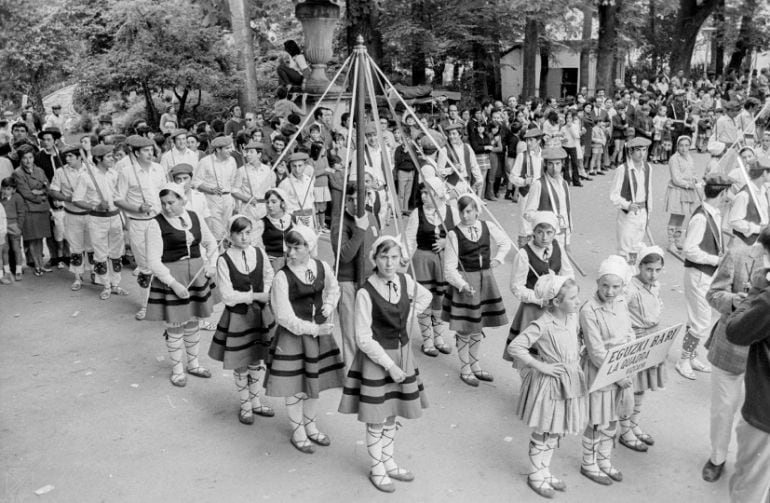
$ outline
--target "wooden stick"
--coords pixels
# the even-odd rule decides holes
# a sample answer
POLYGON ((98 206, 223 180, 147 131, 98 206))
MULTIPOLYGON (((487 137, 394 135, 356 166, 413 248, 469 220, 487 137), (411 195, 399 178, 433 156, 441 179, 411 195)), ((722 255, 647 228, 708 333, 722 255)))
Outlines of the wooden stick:
POLYGON ((571 253, 567 251, 566 244, 564 250, 566 255, 572 264, 575 269, 584 277, 586 277, 586 274, 580 266, 573 257, 571 253))

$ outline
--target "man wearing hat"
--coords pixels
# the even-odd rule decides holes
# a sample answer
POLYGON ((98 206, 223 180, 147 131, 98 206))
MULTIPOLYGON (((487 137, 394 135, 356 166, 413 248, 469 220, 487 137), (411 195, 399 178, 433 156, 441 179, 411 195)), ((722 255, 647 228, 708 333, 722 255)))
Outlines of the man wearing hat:
MULTIPOLYGON (((104 286, 99 298, 106 301, 112 294, 127 295, 126 291, 120 287, 124 238, 122 221, 116 200, 120 191, 120 183, 127 184, 124 172, 118 173, 113 169, 114 159, 111 147, 98 145, 91 150, 96 167, 86 166, 77 183, 72 200, 77 207, 88 211, 88 232, 94 252, 94 271, 96 275, 96 283, 104 286)), ((137 225, 129 219, 129 233, 138 267, 146 267, 146 261, 140 265, 140 260, 146 260, 144 239, 139 243, 137 236, 137 225)), ((136 196, 131 192, 131 198, 124 196, 122 207, 130 215, 140 215, 138 205, 132 202, 136 196), (134 211, 128 212, 132 205, 134 211)))
POLYGON ((464 142, 461 131, 465 128, 457 123, 446 127, 444 131, 447 136, 448 141, 445 147, 440 150, 437 163, 439 175, 445 177, 448 184, 454 187, 458 195, 471 190, 475 193, 478 188, 483 184, 482 174, 475 155, 470 145, 464 142))
POLYGON ((131 152, 115 167, 118 174, 116 191, 114 195, 114 205, 124 211, 128 221, 128 240, 137 265, 137 281, 141 288, 145 290, 140 308, 135 317, 139 320, 145 319, 148 290, 151 278, 151 274, 146 255, 146 231, 150 223, 161 210, 159 195, 159 189, 167 180, 166 172, 161 165, 153 161, 155 144, 152 140, 138 135, 132 135, 126 140, 131 152))
MULTIPOLYGON (((394 160, 398 193, 399 204, 402 216, 409 215, 409 202, 413 194, 415 175, 417 168, 413 162, 406 144, 406 141, 396 147, 394 154, 394 160)), ((430 145, 426 145, 429 153, 425 153, 426 149, 423 145, 421 138, 420 143, 421 149, 426 156, 430 156, 437 151, 436 147, 430 142, 430 138, 423 136, 430 145)))
POLYGON ((61 114, 61 105, 57 103, 52 105, 51 110, 52 113, 46 117, 44 127, 44 129, 50 128, 54 128, 60 131, 64 131, 65 122, 65 118, 61 114))
POLYGON ((567 182, 563 179, 562 172, 564 160, 568 157, 566 151, 560 147, 544 149, 542 155, 545 171, 545 175, 532 185, 524 207, 524 217, 534 229, 533 219, 536 212, 552 212, 556 218, 558 225, 556 229, 556 238, 563 249, 568 249, 572 229, 571 206, 571 200, 567 182))
POLYGON ((518 153, 509 175, 509 180, 518 190, 522 197, 520 201, 521 211, 521 221, 519 229, 518 243, 520 247, 526 244, 532 232, 531 224, 525 217, 524 213, 528 203, 527 196, 533 184, 542 177, 542 160, 541 139, 544 133, 536 128, 531 128, 525 132, 524 137, 526 144, 526 149, 518 153))
POLYGON ((770 220, 768 204, 768 194, 766 185, 770 180, 770 162, 768 158, 762 157, 747 165, 749 183, 742 187, 733 200, 728 217, 730 227, 735 238, 731 243, 731 248, 736 248, 752 246, 755 242, 762 228, 766 226, 770 220))
POLYGON ((702 204, 693 213, 688 223, 682 253, 685 259, 684 268, 684 291, 688 317, 687 330, 683 339, 681 356, 675 367, 682 376, 691 380, 696 379, 693 371, 710 372, 710 368, 696 358, 696 350, 699 342, 707 336, 711 327, 711 309, 705 297, 725 248, 721 227, 721 215, 719 209, 726 196, 726 191, 731 185, 729 180, 721 175, 709 175, 705 181, 704 193, 705 197, 702 204))
POLYGON ((59 235, 56 228, 59 223, 54 219, 54 234, 58 248, 64 251, 65 247, 64 239, 69 249, 69 267, 75 278, 71 288, 74 292, 80 290, 85 267, 91 268, 89 261, 84 258, 84 252, 91 254, 92 250, 88 234, 88 212, 73 203, 73 194, 81 176, 85 173, 81 158, 81 153, 78 146, 66 146, 61 153, 66 162, 65 166, 56 169, 50 187, 50 196, 55 200, 63 204, 63 216, 61 224, 62 228, 61 232, 63 239, 58 239, 59 235))
POLYGON ((307 166, 308 154, 301 152, 290 154, 288 161, 290 174, 277 186, 286 193, 286 211, 290 214, 298 221, 311 228, 315 228, 315 202, 313 182, 312 177, 308 174, 307 166))
POLYGON ((650 116, 650 105, 646 102, 640 105, 639 112, 635 116, 633 125, 635 130, 635 136, 638 138, 643 138, 651 142, 654 134, 654 126, 652 118, 650 116))
POLYGON ((737 124, 736 119, 741 107, 739 102, 731 100, 732 101, 723 101, 724 114, 722 114, 717 118, 714 129, 714 135, 716 140, 725 144, 729 147, 735 144, 741 136, 741 131, 737 124))
POLYGON ((169 136, 173 143, 173 147, 161 156, 160 163, 169 175, 169 180, 171 180, 170 170, 175 166, 182 164, 187 164, 191 166, 197 166, 198 160, 198 153, 188 148, 187 141, 187 130, 183 129, 174 129, 169 136))
MULTIPOLYGON (((380 145, 378 141, 376 126, 373 122, 365 125, 365 136, 366 142, 364 146, 364 158, 365 166, 369 168, 373 176, 373 184, 371 188, 377 192, 382 203, 379 218, 380 222, 385 222, 387 217, 391 212, 390 207, 391 207, 386 186, 385 170, 390 168, 392 154, 387 145, 380 145)), ((357 174, 357 170, 355 167, 355 161, 358 153, 354 152, 352 158, 354 161, 351 173, 350 180, 356 180, 357 174)))
POLYGON ((651 192, 652 186, 650 165, 645 161, 648 148, 651 142, 645 138, 637 137, 627 142, 628 155, 624 164, 620 166, 616 171, 610 195, 610 201, 619 209, 616 224, 616 232, 618 244, 618 254, 624 256, 630 263, 634 263, 638 250, 642 247, 647 228, 651 208, 652 196, 651 192))
POLYGON ((219 136, 211 141, 213 152, 209 155, 200 160, 194 174, 192 185, 205 194, 211 215, 211 224, 210 229, 217 241, 221 241, 227 233, 227 223, 232 215, 235 203, 231 194, 236 183, 237 163, 230 153, 233 149, 232 138, 228 136, 219 136))
POLYGON ((239 212, 250 218, 254 224, 263 218, 267 213, 265 202, 265 192, 276 185, 276 176, 272 169, 261 162, 264 144, 252 141, 244 146, 243 150, 245 158, 245 164, 237 170, 236 179, 234 187, 233 196, 239 203, 239 212))
POLYGON ((55 142, 61 138, 61 131, 57 128, 46 128, 37 134, 43 148, 35 155, 35 162, 45 173, 50 183, 53 177, 55 169, 60 167, 64 164, 55 142))
POLYGON ((192 188, 193 167, 188 164, 179 164, 169 169, 169 176, 172 182, 178 184, 184 188, 185 209, 194 212, 200 217, 204 219, 208 226, 211 216, 210 211, 204 194, 192 188))
POLYGON ((104 114, 99 117, 99 125, 95 131, 96 135, 100 137, 106 135, 113 134, 116 132, 113 127, 113 122, 112 117, 108 114, 104 114))

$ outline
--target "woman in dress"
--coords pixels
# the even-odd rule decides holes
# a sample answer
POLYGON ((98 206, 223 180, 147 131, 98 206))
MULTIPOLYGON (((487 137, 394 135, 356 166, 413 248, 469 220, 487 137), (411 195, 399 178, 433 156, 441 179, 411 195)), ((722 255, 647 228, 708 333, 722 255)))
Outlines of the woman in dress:
POLYGON ((677 152, 669 159, 670 179, 667 189, 665 203, 666 211, 670 213, 669 223, 667 229, 669 249, 673 252, 680 253, 683 244, 682 233, 685 217, 692 214, 700 199, 698 192, 698 179, 695 173, 693 160, 690 151, 691 140, 689 136, 683 135, 677 139, 677 152))
POLYGON ((428 177, 419 187, 422 203, 411 213, 405 229, 407 249, 412 255, 415 280, 432 293, 432 304, 423 312, 416 314, 423 341, 421 349, 424 354, 435 358, 439 353, 450 354, 452 349, 445 341, 446 324, 441 321, 442 302, 446 287, 443 270, 443 260, 447 231, 451 230, 459 220, 459 216, 454 208, 447 204, 446 188, 442 180, 437 177, 428 177))
POLYGON ((371 462, 369 479, 376 488, 384 492, 391 492, 395 490, 392 480, 408 482, 414 480, 414 474, 397 465, 394 459, 394 447, 397 415, 408 420, 420 417, 427 402, 409 341, 408 329, 412 314, 425 311, 431 303, 431 293, 407 275, 398 272, 402 259, 402 246, 393 236, 382 236, 373 243, 369 259, 374 265, 374 272, 356 293, 355 310, 356 343, 358 348, 345 382, 339 412, 346 414, 357 414, 358 420, 366 424, 366 443, 371 462))
MULTIPOLYGON (((626 303, 622 293, 630 275, 630 269, 625 259, 618 255, 612 255, 603 261, 599 268, 596 293, 580 308, 580 325, 586 350, 583 354, 581 363, 587 382, 592 383, 609 350, 614 347, 632 341, 635 337, 626 303)), ((584 476, 601 485, 610 485, 615 481, 620 482, 623 478, 622 473, 611 464, 611 456, 617 429, 617 423, 621 416, 627 414, 632 402, 633 383, 631 378, 624 378, 617 382, 590 393, 588 400, 588 423, 582 439, 583 454, 580 471, 584 476)))
POLYGON ((286 264, 286 234, 294 228, 291 217, 286 211, 286 195, 281 189, 273 188, 265 192, 267 215, 256 222, 254 230, 256 247, 264 249, 268 256, 270 262, 276 272, 286 264))
POLYGON ((458 200, 459 223, 447 235, 447 244, 445 248, 444 276, 449 285, 442 302, 442 320, 449 322, 449 328, 457 333, 456 340, 461 367, 460 378, 468 385, 477 387, 480 380, 492 382, 493 378, 489 372, 481 369, 478 356, 484 328, 503 326, 508 323, 506 311, 492 270, 500 266, 503 262, 512 245, 509 239, 496 224, 478 219, 480 203, 474 194, 463 194, 458 200), (493 242, 496 247, 496 256, 491 255, 493 242))
POLYGON ((152 321, 164 321, 166 327, 165 336, 172 365, 171 384, 182 387, 187 384, 183 362, 183 346, 187 356, 187 372, 195 377, 210 378, 211 372, 199 365, 199 321, 212 315, 212 307, 210 278, 214 276, 218 245, 206 222, 193 212, 185 210, 184 187, 174 183, 167 183, 159 190, 162 212, 149 223, 146 236, 148 265, 153 275, 149 296, 146 319, 152 321), (205 248, 206 255, 201 257, 201 247, 205 248))
POLYGON ((22 229, 22 236, 29 249, 34 268, 34 276, 42 276, 44 272, 51 272, 50 268, 45 267, 43 256, 43 239, 51 239, 50 206, 48 200, 49 183, 43 170, 35 165, 34 148, 28 145, 23 145, 17 149, 20 160, 20 166, 13 172, 13 177, 16 182, 16 189, 25 202, 26 208, 26 215, 22 229))
POLYGON ((586 392, 587 388, 584 374, 580 366, 578 332, 578 287, 573 279, 553 274, 547 274, 540 277, 534 286, 535 294, 545 301, 545 310, 542 316, 528 325, 520 335, 509 344, 506 352, 522 366, 522 381, 517 413, 527 426, 533 429, 529 445, 529 458, 532 467, 526 483, 539 495, 550 498, 558 491, 566 491, 566 483, 550 474, 551 458, 560 438, 567 434, 578 435, 584 427, 587 416, 586 392), (530 354, 530 349, 537 349, 536 357, 530 354))
POLYGON ((266 378, 266 396, 285 398, 288 417, 292 427, 291 444, 302 453, 311 454, 315 451, 311 443, 327 447, 331 442, 327 435, 319 431, 316 421, 319 393, 324 390, 342 387, 344 376, 344 365, 339 349, 332 336, 334 325, 331 318, 340 296, 340 289, 332 268, 326 263, 315 258, 317 237, 313 230, 303 225, 297 225, 286 235, 287 263, 274 277, 271 295, 271 303, 278 327, 272 342, 266 378))
MULTIPOLYGON (((640 250, 637 260, 638 274, 631 279, 625 293, 632 325, 636 338, 644 337, 658 330, 661 316, 662 304, 658 279, 664 266, 664 252, 660 247, 650 246, 640 250)), ((646 390, 654 391, 664 388, 667 378, 665 363, 639 372, 634 376, 634 402, 632 414, 621 417, 619 442, 630 449, 646 453, 648 446, 654 445, 654 438, 639 428, 639 419, 644 394, 646 390)))
POLYGON ((239 421, 244 424, 254 424, 254 414, 267 417, 275 416, 273 409, 261 403, 260 374, 265 368, 260 363, 268 358, 271 329, 274 325, 271 309, 267 306, 274 273, 265 250, 256 248, 251 245, 252 222, 247 216, 238 214, 231 218, 228 226, 230 246, 217 260, 217 286, 225 308, 220 319, 209 350, 209 357, 223 363, 223 369, 232 369, 240 400, 239 421))

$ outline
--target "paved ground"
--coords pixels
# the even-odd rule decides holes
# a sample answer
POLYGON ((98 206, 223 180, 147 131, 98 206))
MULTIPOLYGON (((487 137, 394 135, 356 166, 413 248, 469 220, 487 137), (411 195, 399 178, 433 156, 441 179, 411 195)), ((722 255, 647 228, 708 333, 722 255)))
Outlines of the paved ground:
MULTIPOLYGON (((68 273, 56 272, 39 279, 26 274, 22 283, 0 288, 0 332, 6 343, 0 362, 0 469, 0 501, 119 502, 267 501, 461 501, 540 501, 525 483, 528 430, 515 415, 519 376, 500 358, 508 327, 490 331, 483 347, 483 364, 497 377, 494 383, 474 390, 459 381, 456 355, 430 359, 417 355, 431 405, 420 420, 405 421, 397 442, 397 460, 416 473, 416 482, 398 485, 394 496, 378 493, 366 479, 368 460, 363 442, 364 427, 352 417, 336 414, 340 391, 329 391, 321 398, 320 427, 332 437, 332 446, 310 456, 299 453, 288 443, 289 427, 282 404, 273 399, 278 415, 272 419, 259 418, 252 427, 237 422, 238 403, 231 376, 206 357, 202 360, 215 372, 212 380, 189 379, 187 388, 173 388, 168 381, 169 366, 160 324, 134 321, 137 286, 129 272, 123 282, 135 296, 98 301, 96 286, 70 293, 68 273), (33 491, 50 484, 55 488, 41 497, 33 491)), ((571 502, 725 501, 735 452, 728 459, 727 477, 713 485, 701 481, 700 470, 709 453, 708 432, 709 377, 701 374, 696 382, 684 381, 672 368, 679 347, 676 342, 669 363, 670 382, 666 390, 648 394, 642 423, 658 443, 645 455, 617 446, 614 464, 624 472, 625 480, 605 489, 579 475, 580 446, 579 437, 564 438, 553 462, 553 472, 567 481, 568 491, 556 499, 571 502)), ((614 249, 614 210, 608 201, 609 175, 573 191, 576 233, 573 239, 574 254, 590 277, 579 279, 583 299, 591 295, 598 263, 614 249)), ((663 279, 664 325, 683 321, 682 264, 669 259, 663 279)), ((661 211, 668 170, 656 166, 654 184, 657 208, 652 223, 654 238, 663 243, 667 218, 661 211)), ((515 236, 516 206, 503 201, 490 206, 508 232, 515 236)), ((498 275, 510 317, 516 307, 508 288, 510 263, 498 275)), ((207 332, 202 345, 205 354, 212 335, 207 332)), ((328 244, 322 242, 322 255, 330 257, 328 244)))

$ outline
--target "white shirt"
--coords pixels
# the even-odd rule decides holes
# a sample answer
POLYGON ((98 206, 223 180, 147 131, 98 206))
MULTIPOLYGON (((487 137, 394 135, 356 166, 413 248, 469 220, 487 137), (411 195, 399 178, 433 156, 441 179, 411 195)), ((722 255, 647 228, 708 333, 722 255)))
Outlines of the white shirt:
MULTIPOLYGON (((512 268, 510 287, 513 294, 522 302, 540 304, 540 299, 535 295, 534 290, 526 287, 526 283, 530 268, 530 264, 528 255, 525 249, 521 248, 514 256, 512 268)), ((560 271, 552 271, 556 274, 574 279, 574 271, 570 261, 562 248, 561 253, 561 267, 560 271)), ((530 241, 529 245, 536 256, 543 260, 546 248, 550 257, 553 252, 553 244, 544 248, 537 246, 534 241, 530 241)))
POLYGON ((161 210, 159 194, 160 188, 167 180, 166 172, 160 164, 152 162, 146 167, 142 167, 138 162, 132 162, 127 155, 125 161, 118 172, 117 190, 115 196, 115 200, 124 202, 133 209, 125 210, 129 218, 147 219, 157 215, 161 210), (137 208, 145 202, 152 207, 150 214, 137 213, 133 208, 137 208))
MULTIPOLYGON (((85 173, 85 169, 82 165, 79 169, 75 169, 66 164, 62 167, 56 168, 50 186, 51 190, 59 192, 66 197, 72 198, 73 193, 80 177, 83 176, 89 176, 85 173)), ((70 202, 63 201, 64 207, 72 211, 82 213, 83 210, 70 202)))
MULTIPOLYGON (((648 181, 645 176, 643 166, 637 167, 633 161, 629 159, 627 163, 617 167, 610 195, 611 202, 617 207, 623 210, 628 210, 630 206, 633 202, 644 203, 647 198, 647 193, 648 181), (626 200, 621 196, 621 192, 626 170, 625 165, 629 165, 629 182, 631 189, 633 200, 626 200), (635 174, 636 184, 634 184, 634 180, 631 176, 631 172, 635 174)), ((651 204, 651 200, 647 202, 649 211, 651 204)))
MULTIPOLYGON (((288 280, 284 271, 280 270, 275 274, 271 292, 271 301, 277 324, 282 326, 294 334, 299 335, 306 334, 318 337, 319 325, 312 321, 303 320, 296 316, 289 294, 288 280)), ((323 304, 328 304, 334 309, 339 301, 340 291, 338 283, 330 266, 325 262, 319 261, 324 270, 324 287, 322 295, 323 304)), ((306 284, 306 274, 308 270, 317 278, 318 272, 315 259, 310 259, 306 265, 299 267, 292 265, 286 265, 297 277, 300 282, 306 284)))
MULTIPOLYGON (((372 299, 366 289, 359 288, 356 294, 354 323, 355 321, 355 338, 358 348, 375 363, 381 366, 388 372, 395 363, 378 342, 373 339, 372 299)), ((414 281, 410 275, 405 275, 406 292, 402 292, 399 277, 395 277, 393 281, 397 285, 395 289, 389 286, 386 281, 377 274, 373 274, 366 280, 377 292, 391 303, 397 305, 403 294, 408 295, 411 302, 409 317, 411 318, 414 313, 423 313, 431 303, 432 295, 429 290, 414 281)))
POLYGON ((473 153, 470 146, 466 143, 454 144, 450 142, 444 147, 440 149, 437 164, 439 172, 446 176, 448 176, 456 170, 461 178, 469 182, 467 175, 468 170, 465 164, 465 152, 468 151, 468 156, 470 164, 470 171, 476 181, 481 180, 481 173, 475 153, 473 153), (448 149, 452 149, 453 155, 450 156, 448 149), (451 161, 456 158, 457 162, 451 161), (454 165, 454 170, 451 166, 454 165))
MULTIPOLYGON (((181 164, 189 164, 194 170, 199 162, 198 152, 185 148, 182 152, 175 147, 161 155, 160 163, 165 169, 167 174, 174 166, 181 164)), ((169 175, 168 177, 170 181, 173 181, 169 175)))
POLYGON ((109 207, 109 211, 116 209, 114 203, 117 190, 119 174, 112 170, 103 170, 98 169, 90 169, 90 173, 93 174, 93 180, 88 172, 83 171, 78 180, 72 195, 72 200, 87 204, 93 206, 100 204, 103 196, 109 207), (98 185, 99 191, 94 184, 94 179, 98 185))
MULTIPOLYGON (((466 239, 476 242, 480 239, 482 230, 481 221, 477 220, 472 226, 468 226, 459 223, 454 229, 447 234, 447 242, 445 247, 444 268, 445 280, 459 290, 468 282, 463 278, 459 269, 458 247, 457 232, 462 232, 466 239), (471 239, 470 234, 470 227, 475 229, 475 239, 471 239)), ((490 257, 490 261, 497 260, 501 265, 512 246, 508 237, 497 225, 492 222, 485 222, 488 228, 490 237, 490 250, 495 249, 491 247, 493 243, 497 248, 496 254, 490 257)))
MULTIPOLYGON (((237 165, 235 159, 229 156, 223 161, 218 160, 214 154, 210 154, 199 161, 193 175, 193 187, 197 187, 204 184, 211 188, 219 188, 224 192, 231 192, 236 185, 237 165)), ((220 199, 226 196, 231 197, 227 194, 221 195, 206 195, 210 197, 220 199)))
MULTIPOLYGON (((553 211, 556 216, 560 226, 557 230, 558 234, 565 233, 566 242, 568 245, 572 227, 572 220, 568 210, 567 199, 567 194, 565 190, 564 181, 562 178, 555 179, 546 174, 540 181, 551 184, 545 189, 549 189, 549 197, 553 211)), ((533 222, 536 213, 539 205, 543 183, 534 183, 531 188, 525 201, 524 216, 529 222, 533 222)))
POLYGON ((758 234, 761 230, 768 222, 768 194, 764 185, 758 188, 753 182, 745 185, 752 192, 753 196, 752 198, 747 191, 740 191, 735 197, 731 206, 728 217, 730 228, 748 237, 754 234, 758 234), (746 220, 747 207, 750 202, 756 203, 760 219, 760 224, 753 223, 746 220))
POLYGON ((311 177, 301 176, 299 179, 292 175, 289 175, 277 186, 286 193, 286 211, 291 214, 296 211, 304 209, 312 209, 314 212, 314 190, 311 177))
POLYGON ((188 191, 185 195, 185 208, 186 210, 195 212, 200 218, 206 219, 211 217, 211 215, 205 195, 195 189, 188 191))
MULTIPOLYGON (((160 226, 154 217, 148 224, 146 232, 147 261, 153 275, 164 284, 169 285, 175 280, 167 266, 162 262, 163 242, 160 226)), ((205 266, 214 266, 218 253, 218 245, 205 220, 199 216, 199 222, 201 234, 200 246, 207 252, 201 255, 205 266)), ((163 216, 170 225, 178 230, 183 230, 187 236, 188 248, 193 239, 191 228, 191 218, 188 212, 184 211, 180 217, 168 218, 164 214, 163 216), (183 228, 179 218, 185 220, 186 226, 183 228)))
MULTIPOLYGON (((719 255, 711 255, 700 248, 700 244, 703 239, 708 223, 706 216, 702 212, 692 216, 687 226, 686 234, 683 246, 683 254, 684 258, 693 262, 706 265, 717 266, 720 258, 719 255)), ((702 206, 713 218, 716 225, 711 230, 717 240, 719 249, 723 249, 721 226, 721 215, 718 209, 712 206, 705 201, 702 206)))
POLYGON ((275 186, 276 176, 272 169, 261 163, 256 167, 247 163, 237 170, 234 190, 243 196, 256 199, 264 199, 266 191, 275 186))
POLYGON ((241 273, 247 275, 256 267, 258 253, 262 254, 263 265, 262 269, 263 287, 262 292, 254 292, 250 291, 244 292, 234 290, 228 265, 225 259, 221 255, 217 260, 217 288, 225 305, 230 306, 241 304, 252 304, 252 293, 266 293, 270 291, 274 276, 274 271, 264 250, 250 246, 244 249, 240 249, 233 246, 225 251, 237 270, 241 273), (244 253, 246 258, 244 263, 244 253))
POLYGON ((523 170, 525 165, 525 159, 530 155, 531 161, 527 178, 532 178, 532 181, 538 180, 542 175, 542 153, 539 148, 536 152, 527 150, 528 151, 521 152, 517 155, 512 169, 509 176, 509 180, 514 186, 521 187, 528 185, 528 182, 524 176, 523 170))

